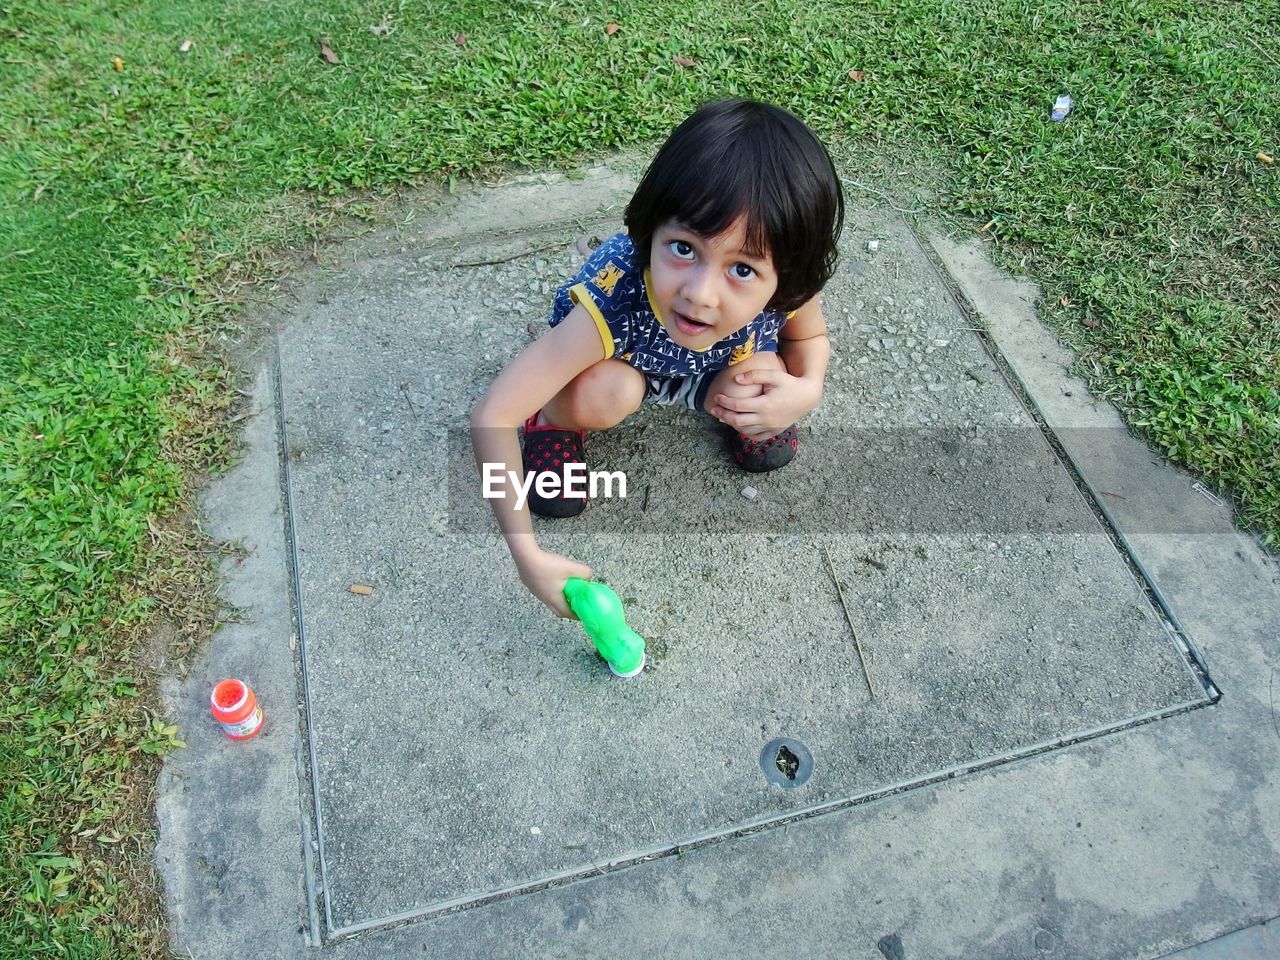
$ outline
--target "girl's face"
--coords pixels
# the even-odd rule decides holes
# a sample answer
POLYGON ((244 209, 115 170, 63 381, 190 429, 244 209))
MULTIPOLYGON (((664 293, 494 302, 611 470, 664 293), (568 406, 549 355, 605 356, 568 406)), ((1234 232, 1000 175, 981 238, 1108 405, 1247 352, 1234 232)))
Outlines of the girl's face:
POLYGON ((678 220, 669 220, 655 231, 651 244, 648 286, 651 299, 670 338, 680 345, 700 352, 742 329, 763 310, 777 289, 777 278, 771 256, 743 252, 745 233, 741 219, 717 237, 704 237, 683 226, 678 220))

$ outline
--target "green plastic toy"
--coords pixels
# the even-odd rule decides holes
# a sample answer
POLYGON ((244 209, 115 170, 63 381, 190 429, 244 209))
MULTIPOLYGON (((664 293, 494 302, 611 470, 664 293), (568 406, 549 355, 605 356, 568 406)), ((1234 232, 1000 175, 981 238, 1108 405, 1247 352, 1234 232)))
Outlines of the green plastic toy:
POLYGON ((569 605, 581 621, 585 631, 613 674, 622 678, 634 677, 642 671, 646 661, 644 640, 627 626, 621 601, 613 590, 605 584, 569 577, 564 590, 564 595, 569 605))

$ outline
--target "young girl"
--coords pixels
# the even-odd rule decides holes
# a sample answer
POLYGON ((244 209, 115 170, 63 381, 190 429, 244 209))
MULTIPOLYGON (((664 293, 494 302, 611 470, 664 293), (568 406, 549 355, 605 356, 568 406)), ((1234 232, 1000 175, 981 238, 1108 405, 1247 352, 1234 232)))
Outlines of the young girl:
MULTIPOLYGON (((647 400, 706 412, 732 428, 735 460, 746 470, 767 472, 790 461, 798 448, 794 422, 819 404, 830 351, 818 294, 833 273, 844 210, 839 180, 824 148, 801 121, 778 107, 741 99, 705 104, 677 128, 655 157, 625 211, 626 230, 599 246, 576 277, 556 291, 549 332, 527 348, 505 368, 472 412, 472 438, 480 470, 491 464, 505 486, 491 503, 525 586, 560 616, 573 618, 562 593, 568 577, 592 577, 586 565, 538 548, 528 515, 509 479, 511 465, 521 459, 525 472, 555 473, 563 492, 566 466, 584 463, 584 432, 616 426, 647 400), (524 424, 523 448, 517 443, 516 426, 524 424)), ((541 516, 571 516, 583 510, 585 496, 541 496, 530 486, 526 505, 541 516)))

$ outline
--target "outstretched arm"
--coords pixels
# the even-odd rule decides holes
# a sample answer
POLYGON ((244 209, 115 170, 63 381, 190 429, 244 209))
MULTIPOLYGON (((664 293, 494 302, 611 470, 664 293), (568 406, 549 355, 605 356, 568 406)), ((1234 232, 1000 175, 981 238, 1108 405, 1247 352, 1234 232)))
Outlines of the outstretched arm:
POLYGON ((499 495, 489 500, 525 586, 561 617, 573 618, 563 596, 563 585, 571 575, 590 580, 591 569, 566 557, 540 550, 533 533, 527 503, 516 506, 518 494, 510 477, 523 477, 523 465, 515 428, 542 407, 580 372, 603 358, 603 346, 595 322, 580 304, 563 321, 529 346, 504 369, 472 411, 471 431, 476 461, 483 478, 488 463, 490 473, 501 479, 492 487, 499 495))

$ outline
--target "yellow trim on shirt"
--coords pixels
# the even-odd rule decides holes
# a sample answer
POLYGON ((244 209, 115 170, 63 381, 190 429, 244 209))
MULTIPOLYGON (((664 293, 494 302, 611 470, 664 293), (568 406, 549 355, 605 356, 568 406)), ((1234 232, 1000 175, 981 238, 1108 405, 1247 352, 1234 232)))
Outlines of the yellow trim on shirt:
POLYGON ((647 267, 643 272, 643 280, 648 301, 656 319, 661 326, 665 327, 665 321, 660 312, 657 305, 653 299, 650 278, 650 272, 647 267))
POLYGON ((582 305, 593 318, 604 347, 604 359, 610 358, 614 352, 614 339, 611 331, 597 304, 586 289, 584 284, 580 283, 570 288, 568 292, 571 300, 575 303, 582 305))

